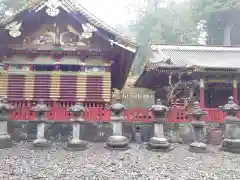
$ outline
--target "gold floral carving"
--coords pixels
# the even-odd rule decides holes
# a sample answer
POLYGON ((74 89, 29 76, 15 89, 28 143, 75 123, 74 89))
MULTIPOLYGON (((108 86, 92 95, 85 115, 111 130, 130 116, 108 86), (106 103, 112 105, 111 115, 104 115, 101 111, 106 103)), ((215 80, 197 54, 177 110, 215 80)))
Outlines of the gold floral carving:
POLYGON ((15 38, 21 35, 20 26, 21 28, 22 22, 19 22, 15 21, 11 23, 6 26, 5 29, 9 30, 9 35, 13 37, 14 38, 15 38))

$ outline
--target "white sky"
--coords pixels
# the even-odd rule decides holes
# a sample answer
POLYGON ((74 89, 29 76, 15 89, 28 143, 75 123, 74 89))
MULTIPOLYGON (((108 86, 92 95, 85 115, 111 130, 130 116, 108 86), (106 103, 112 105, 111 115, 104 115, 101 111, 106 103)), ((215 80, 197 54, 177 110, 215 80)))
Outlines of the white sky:
MULTIPOLYGON (((140 5, 142 0, 75 0, 76 2, 80 4, 84 7, 89 11, 100 19, 115 28, 116 24, 126 24, 127 22, 130 18, 133 19, 133 16, 130 17, 126 8, 129 4, 133 4, 133 2, 139 2, 140 5)), ((173 0, 171 1, 180 2, 185 0, 173 0)))
POLYGON ((108 24, 114 27, 117 25, 115 24, 125 24, 128 18, 127 15, 126 7, 129 3, 132 0, 77 0, 77 2, 87 9, 89 11, 102 20, 108 24))

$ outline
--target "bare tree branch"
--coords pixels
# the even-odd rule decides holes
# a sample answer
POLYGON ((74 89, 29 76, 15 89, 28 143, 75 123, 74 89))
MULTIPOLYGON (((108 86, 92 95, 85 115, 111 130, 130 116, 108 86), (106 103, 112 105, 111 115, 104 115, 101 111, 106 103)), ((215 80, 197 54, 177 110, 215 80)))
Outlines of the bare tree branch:
POLYGON ((172 73, 170 73, 169 78, 169 84, 167 87, 163 88, 168 92, 166 96, 167 96, 168 103, 171 104, 177 97, 183 93, 182 98, 184 98, 186 103, 186 107, 189 107, 196 99, 196 97, 194 95, 195 91, 198 86, 198 82, 197 80, 189 81, 184 81, 183 82, 182 77, 185 72, 180 72, 178 77, 178 81, 174 84, 173 83, 172 77, 172 73))

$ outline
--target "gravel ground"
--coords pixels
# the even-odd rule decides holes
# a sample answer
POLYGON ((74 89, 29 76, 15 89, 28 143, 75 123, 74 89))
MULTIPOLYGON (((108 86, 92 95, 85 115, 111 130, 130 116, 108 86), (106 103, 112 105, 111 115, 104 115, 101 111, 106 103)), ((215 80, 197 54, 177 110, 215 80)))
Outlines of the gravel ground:
POLYGON ((79 152, 73 152, 65 151, 61 144, 54 144, 51 149, 41 150, 32 150, 31 144, 21 143, 11 149, 0 150, 0 180, 32 180, 36 179, 43 180, 125 180, 223 180, 234 180, 240 179, 240 155, 218 151, 215 146, 211 153, 203 154, 197 154, 188 152, 188 147, 183 145, 174 145, 174 150, 166 153, 158 153, 148 151, 142 146, 131 144, 132 148, 126 151, 111 151, 104 148, 102 144, 90 144, 87 150, 79 152))

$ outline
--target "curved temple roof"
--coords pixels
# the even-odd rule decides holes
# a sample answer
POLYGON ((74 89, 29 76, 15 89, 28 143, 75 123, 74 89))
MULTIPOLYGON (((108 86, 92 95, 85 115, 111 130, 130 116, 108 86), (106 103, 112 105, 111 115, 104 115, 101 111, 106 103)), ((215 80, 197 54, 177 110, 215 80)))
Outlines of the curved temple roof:
MULTIPOLYGON (((11 16, 1 20, 0 25, 3 29, 4 28, 13 22, 18 21, 23 17, 25 17, 25 13, 30 13, 30 17, 32 12, 34 14, 39 12, 46 7, 49 8, 49 3, 54 6, 57 4, 56 8, 64 9, 67 13, 81 24, 88 23, 98 30, 95 32, 104 39, 108 41, 116 47, 119 47, 125 51, 119 56, 123 56, 116 66, 118 66, 114 70, 114 72, 117 68, 116 76, 111 81, 115 83, 114 87, 119 89, 123 88, 124 84, 126 80, 136 53, 138 46, 138 44, 134 42, 129 38, 128 38, 96 17, 82 6, 74 3, 72 0, 30 0, 23 8, 19 9, 16 13, 11 16), (117 81, 117 86, 116 84, 117 81)), ((5 41, 4 36, 2 36, 3 40, 3 45, 5 41)), ((7 39, 6 43, 9 41, 7 39)))
POLYGON ((235 70, 239 72, 240 68, 240 47, 221 47, 199 46, 184 46, 162 45, 153 45, 152 47, 153 51, 153 55, 149 59, 139 77, 135 83, 137 87, 147 73, 147 69, 150 70, 154 70, 163 68, 164 69, 175 69, 192 68, 194 69, 199 67, 204 68, 218 69, 235 70))
POLYGON ((82 6, 79 4, 73 3, 72 0, 29 0, 27 4, 17 11, 11 16, 9 16, 0 20, 0 25, 5 25, 13 21, 16 16, 28 9, 33 9, 36 11, 38 11, 44 7, 45 7, 47 2, 52 2, 50 1, 56 2, 54 1, 59 2, 61 3, 61 7, 67 11, 68 12, 75 11, 73 12, 78 12, 85 16, 88 20, 91 23, 95 26, 101 28, 114 35, 115 35, 115 40, 118 40, 123 42, 123 43, 128 45, 131 46, 132 50, 132 51, 136 51, 136 49, 138 46, 139 45, 135 42, 134 42, 127 37, 122 34, 115 29, 105 23, 101 20, 99 19, 82 6))
POLYGON ((236 68, 240 68, 240 48, 236 47, 220 47, 198 46, 183 46, 161 45, 153 45, 153 54, 146 66, 150 67, 150 69, 154 69, 164 67, 189 67, 196 66, 210 68, 231 68, 229 69, 236 68))

